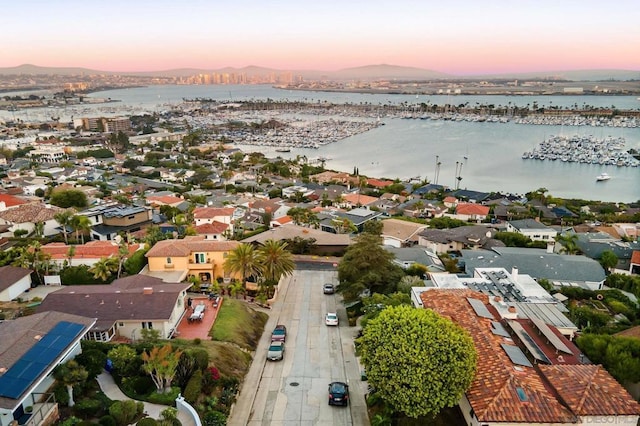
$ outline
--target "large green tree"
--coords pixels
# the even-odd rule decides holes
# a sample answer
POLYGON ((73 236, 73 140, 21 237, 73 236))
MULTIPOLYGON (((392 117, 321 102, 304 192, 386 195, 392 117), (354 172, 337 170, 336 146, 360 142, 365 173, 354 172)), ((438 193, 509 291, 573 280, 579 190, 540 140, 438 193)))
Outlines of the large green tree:
POLYGON ((291 252, 287 250, 287 243, 283 241, 270 240, 264 241, 264 244, 258 249, 261 273, 264 279, 273 283, 277 283, 283 275, 286 276, 291 274, 295 268, 295 264, 291 252))
POLYGON ((618 259, 617 255, 612 251, 610 250, 606 250, 602 252, 600 259, 599 259, 602 266, 608 271, 610 270, 616 266, 618 262, 618 259))
POLYGON ((343 294, 345 301, 354 301, 363 290, 369 290, 371 294, 376 293, 387 294, 395 292, 398 284, 404 275, 402 268, 393 262, 394 255, 383 248, 380 237, 369 233, 364 233, 356 237, 355 243, 348 248, 338 267, 339 281, 338 291, 343 294))
POLYGON ((433 311, 403 305, 386 308, 364 328, 362 337, 358 340, 369 383, 390 409, 413 418, 437 415, 444 407, 454 407, 471 384, 475 374, 477 357, 472 339, 466 331, 448 319, 442 317, 433 311))
POLYGON ((87 370, 75 360, 70 360, 64 364, 58 365, 54 371, 54 375, 55 379, 66 386, 69 394, 69 407, 74 407, 73 391, 73 387, 85 381, 88 376, 87 370))
POLYGON ((83 208, 87 207, 88 203, 87 197, 85 193, 79 190, 75 189, 67 189, 63 190, 57 190, 53 192, 50 199, 50 203, 53 205, 64 208, 74 207, 79 208, 83 208))

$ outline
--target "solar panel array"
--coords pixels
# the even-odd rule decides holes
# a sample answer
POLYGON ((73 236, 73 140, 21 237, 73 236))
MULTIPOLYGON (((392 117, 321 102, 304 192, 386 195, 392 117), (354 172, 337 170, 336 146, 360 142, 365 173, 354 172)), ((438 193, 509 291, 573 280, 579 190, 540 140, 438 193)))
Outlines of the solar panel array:
POLYGON ((550 360, 531 336, 522 326, 522 325, 515 321, 511 321, 509 324, 521 341, 523 342, 527 349, 537 361, 547 364, 552 364, 550 360))
POLYGON ((43 337, 29 350, 10 368, 0 377, 0 396, 15 399, 19 398, 51 364, 54 360, 58 358, 62 353, 80 334, 84 328, 84 325, 76 323, 61 321, 43 337))
POLYGON ((511 345, 505 344, 500 344, 505 351, 511 360, 514 364, 523 366, 532 367, 531 363, 526 356, 519 347, 511 345))
POLYGON ((491 319, 495 319, 494 317, 481 300, 476 299, 472 298, 467 298, 467 300, 471 305, 477 315, 481 317, 491 319))
POLYGON ((568 354, 573 354, 572 350, 567 347, 560 339, 549 327, 545 322, 535 317, 530 318, 534 324, 543 334, 556 349, 556 350, 564 352, 568 354))

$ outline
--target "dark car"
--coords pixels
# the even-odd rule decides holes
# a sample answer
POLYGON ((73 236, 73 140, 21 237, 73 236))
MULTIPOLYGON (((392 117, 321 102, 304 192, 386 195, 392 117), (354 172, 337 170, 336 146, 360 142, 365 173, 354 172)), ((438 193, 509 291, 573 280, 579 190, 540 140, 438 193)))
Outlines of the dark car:
POLYGON ((333 284, 331 283, 325 283, 323 287, 323 293, 326 294, 334 294, 335 290, 335 288, 333 284))
POLYGON ((328 388, 329 394, 328 405, 338 405, 347 406, 349 397, 349 388, 347 384, 342 382, 331 382, 328 388))
POLYGON ((283 325, 277 325, 274 329, 271 336, 271 341, 278 341, 285 342, 286 338, 286 327, 283 325))

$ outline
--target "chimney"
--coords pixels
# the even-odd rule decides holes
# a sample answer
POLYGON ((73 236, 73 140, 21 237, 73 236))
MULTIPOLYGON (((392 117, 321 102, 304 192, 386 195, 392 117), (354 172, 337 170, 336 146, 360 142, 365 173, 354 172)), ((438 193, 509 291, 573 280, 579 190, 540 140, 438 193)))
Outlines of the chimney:
POLYGON ((518 268, 517 266, 513 266, 512 268, 511 275, 513 280, 517 283, 518 281, 518 268))
POLYGON ((518 315, 517 310, 515 306, 509 306, 505 315, 505 318, 512 319, 517 319, 518 317, 518 315))
POLYGON ((153 294, 153 288, 151 287, 144 287, 143 290, 143 294, 153 294))

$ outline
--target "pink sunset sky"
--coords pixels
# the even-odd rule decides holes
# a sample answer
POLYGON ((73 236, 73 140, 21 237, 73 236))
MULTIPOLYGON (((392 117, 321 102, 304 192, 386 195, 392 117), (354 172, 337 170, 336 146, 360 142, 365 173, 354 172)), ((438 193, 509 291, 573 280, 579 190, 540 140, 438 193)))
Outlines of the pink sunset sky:
POLYGON ((154 71, 181 68, 214 69, 254 65, 279 69, 302 70, 332 70, 383 63, 427 69, 457 75, 596 69, 640 70, 640 0, 623 0, 611 3, 589 0, 449 1, 417 0, 380 1, 376 0, 274 1, 238 0, 223 2, 203 0, 112 1, 72 0, 61 2, 42 0, 20 0, 3 6, 3 24, 0 28, 0 67, 11 67, 28 63, 42 66, 81 67, 109 71, 154 71))

